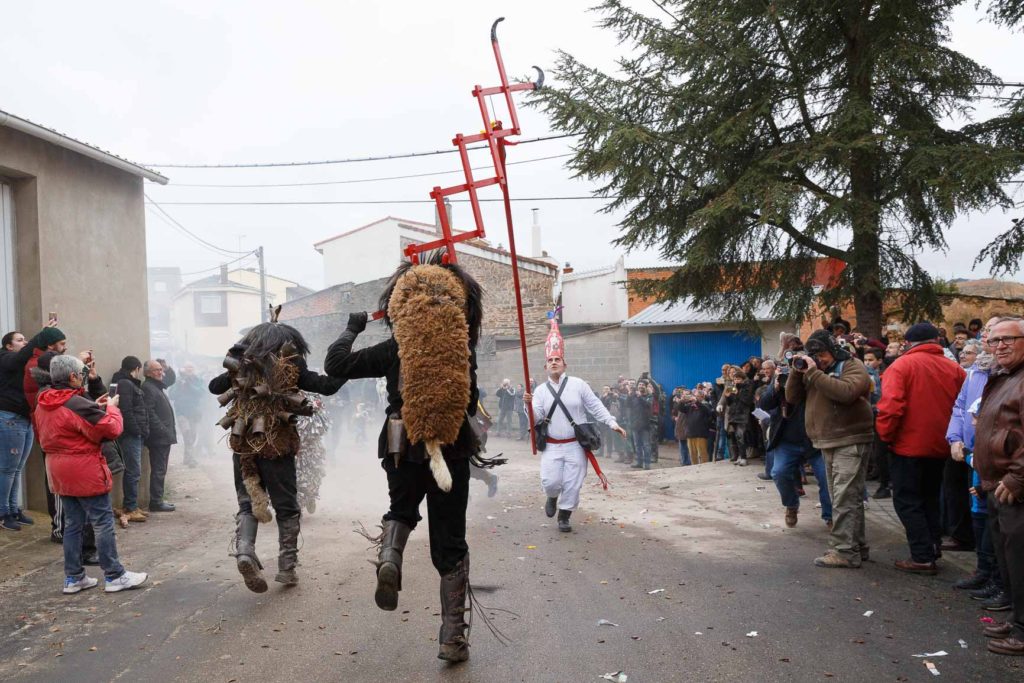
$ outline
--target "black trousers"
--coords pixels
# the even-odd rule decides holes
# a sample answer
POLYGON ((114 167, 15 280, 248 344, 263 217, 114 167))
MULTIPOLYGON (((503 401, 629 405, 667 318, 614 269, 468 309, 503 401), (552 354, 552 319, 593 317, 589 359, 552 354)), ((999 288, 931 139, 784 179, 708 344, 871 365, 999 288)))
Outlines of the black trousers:
MULTIPOLYGON (((278 520, 284 520, 300 516, 301 511, 297 498, 297 483, 295 461, 293 455, 271 459, 256 457, 255 463, 259 473, 262 487, 267 491, 278 520)), ((251 514, 252 510, 251 500, 243 482, 239 454, 233 453, 233 467, 234 479, 239 508, 239 512, 251 514)))
POLYGON ((902 456, 892 452, 890 461, 894 508, 905 530, 913 562, 930 563, 936 561, 936 550, 941 541, 942 529, 941 525, 940 504, 945 459, 902 456))
POLYGON ((954 540, 967 546, 975 546, 975 541, 970 506, 970 494, 971 468, 966 462, 958 462, 950 458, 945 461, 942 490, 943 530, 954 540))
POLYGON ((168 467, 169 456, 171 448, 171 444, 147 445, 151 470, 150 479, 150 498, 149 505, 153 506, 163 502, 166 475, 168 467))
POLYGON ((1024 503, 1004 505, 997 502, 994 495, 990 493, 988 497, 988 521, 1004 591, 1012 604, 1012 613, 1008 620, 1014 627, 1013 636, 1024 641, 1024 503))
POLYGON ((890 455, 888 447, 875 432, 874 438, 872 444, 872 459, 879 486, 879 488, 889 488, 891 483, 890 478, 890 455))
POLYGON ((442 492, 436 483, 429 469, 429 462, 413 462, 402 458, 396 467, 393 457, 384 457, 381 463, 387 474, 391 509, 383 516, 385 520, 401 521, 414 529, 420 520, 419 507, 425 496, 427 503, 430 547, 432 563, 441 576, 450 573, 469 551, 466 540, 466 512, 468 501, 470 466, 468 459, 445 459, 453 480, 452 489, 447 493, 442 492))

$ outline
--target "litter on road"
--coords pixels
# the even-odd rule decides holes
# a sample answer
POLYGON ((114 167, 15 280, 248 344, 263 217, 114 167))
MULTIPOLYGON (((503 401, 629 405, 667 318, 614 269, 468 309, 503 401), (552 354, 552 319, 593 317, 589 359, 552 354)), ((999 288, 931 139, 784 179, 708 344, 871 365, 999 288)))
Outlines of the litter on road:
POLYGON ((622 671, 616 672, 603 674, 600 678, 604 680, 611 681, 615 683, 627 683, 629 677, 622 671))
POLYGON ((949 655, 945 650, 941 650, 936 652, 930 653, 916 654, 912 656, 918 658, 933 657, 940 657, 949 655))
POLYGON ((929 672, 934 676, 939 676, 940 673, 935 665, 929 661, 925 661, 924 663, 929 672))
POLYGON ((746 634, 746 637, 751 638, 759 636, 757 631, 751 631, 746 634))
POLYGON ((968 649, 968 645, 966 641, 962 639, 961 638, 958 642, 961 648, 964 649, 968 649))
POLYGON ((865 617, 870 617, 873 615, 873 611, 872 610, 868 610, 862 615, 865 617))
POLYGON ((657 588, 659 589, 654 589, 647 592, 650 595, 652 595, 664 592, 666 590, 663 588, 657 588))
POLYGON ((606 619, 600 619, 597 623, 597 625, 602 626, 607 626, 618 627, 619 625, 610 621, 606 619))

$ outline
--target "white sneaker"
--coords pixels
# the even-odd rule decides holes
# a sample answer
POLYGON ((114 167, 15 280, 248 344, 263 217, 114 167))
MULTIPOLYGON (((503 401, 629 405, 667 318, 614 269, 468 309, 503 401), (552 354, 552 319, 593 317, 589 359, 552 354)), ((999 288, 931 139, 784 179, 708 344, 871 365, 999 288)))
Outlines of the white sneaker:
POLYGON ((135 588, 144 583, 148 578, 148 574, 143 572, 139 573, 128 571, 126 570, 121 576, 114 580, 107 580, 105 584, 105 592, 112 593, 135 588))
POLYGON ((738 465, 743 467, 747 466, 747 460, 746 458, 742 458, 738 460, 738 465))
POLYGON ((77 580, 71 577, 66 577, 64 584, 63 591, 64 594, 73 594, 94 587, 98 584, 98 580, 85 575, 81 579, 77 580))

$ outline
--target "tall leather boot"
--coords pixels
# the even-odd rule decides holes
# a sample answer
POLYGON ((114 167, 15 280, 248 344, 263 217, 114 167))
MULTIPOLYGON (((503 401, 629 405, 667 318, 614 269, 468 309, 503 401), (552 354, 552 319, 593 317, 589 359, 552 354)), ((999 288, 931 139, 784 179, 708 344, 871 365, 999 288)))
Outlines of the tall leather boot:
POLYGON ((246 587, 254 592, 261 593, 267 591, 268 585, 262 574, 263 565, 259 561, 255 551, 255 543, 259 521, 250 513, 237 513, 236 518, 235 556, 237 563, 237 567, 244 580, 246 587))
POLYGON ((403 554, 411 529, 407 524, 394 520, 382 520, 382 544, 379 552, 377 566, 377 584, 375 592, 375 602, 381 610, 392 611, 397 608, 398 598, 398 593, 401 589, 401 573, 403 554))
POLYGON ((468 625, 465 620, 465 613, 470 609, 467 603, 469 580, 469 557, 468 553, 451 572, 442 576, 440 582, 440 589, 442 613, 442 623, 439 634, 439 649, 438 658, 452 663, 465 661, 469 659, 468 625))
POLYGON ((298 585, 298 577, 295 569, 297 564, 298 540, 300 529, 300 515, 286 519, 277 517, 279 533, 279 570, 275 577, 275 581, 290 586, 298 585))

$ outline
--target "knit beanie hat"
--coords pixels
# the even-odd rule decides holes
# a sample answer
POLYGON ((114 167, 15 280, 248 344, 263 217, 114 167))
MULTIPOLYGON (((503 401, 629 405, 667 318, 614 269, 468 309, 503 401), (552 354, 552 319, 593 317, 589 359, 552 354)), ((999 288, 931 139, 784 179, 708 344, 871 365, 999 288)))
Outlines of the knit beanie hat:
POLYGON ((828 330, 821 329, 816 331, 811 334, 805 346, 805 350, 807 354, 812 355, 825 351, 829 353, 838 361, 843 361, 851 358, 850 354, 839 346, 836 340, 828 330))
POLYGON ((908 329, 904 336, 905 340, 912 343, 917 342, 921 342, 933 340, 939 338, 939 330, 931 323, 926 321, 915 324, 908 329))
POLYGON ((39 335, 40 343, 44 348, 51 345, 66 339, 66 335, 58 328, 54 327, 45 327, 39 335))

